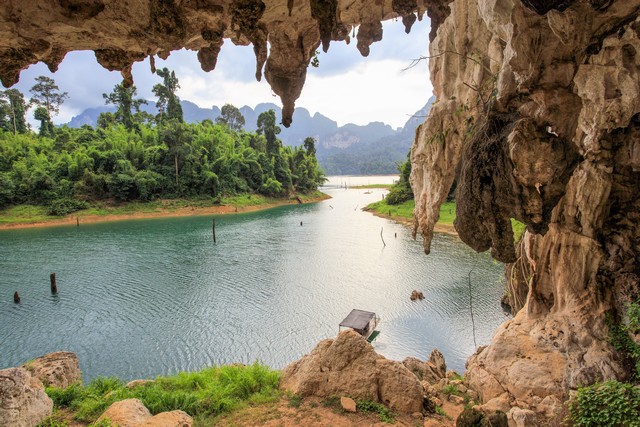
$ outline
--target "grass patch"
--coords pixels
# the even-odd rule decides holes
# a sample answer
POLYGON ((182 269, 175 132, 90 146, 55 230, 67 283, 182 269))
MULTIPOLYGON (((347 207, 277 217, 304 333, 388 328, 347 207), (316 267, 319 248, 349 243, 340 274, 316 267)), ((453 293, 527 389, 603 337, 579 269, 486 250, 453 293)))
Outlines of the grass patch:
POLYGON ((97 378, 87 386, 73 385, 65 389, 47 388, 47 392, 54 402, 56 407, 67 408, 74 412, 74 418, 83 422, 93 422, 114 402, 130 398, 139 398, 152 414, 175 410, 181 410, 196 418, 205 418, 212 417, 235 410, 246 404, 256 404, 276 401, 280 395, 278 388, 280 373, 256 363, 249 366, 236 365, 206 368, 198 372, 184 372, 168 377, 158 377, 154 382, 131 389, 126 388, 124 382, 115 378, 97 378))
MULTIPOLYGON (((315 191, 307 194, 301 194, 287 198, 276 198, 255 194, 249 194, 220 197, 222 198, 204 197, 185 199, 165 199, 146 202, 127 202, 117 203, 101 201, 97 202, 92 202, 88 208, 79 210, 70 215, 73 217, 77 216, 81 218, 89 216, 125 216, 140 213, 144 214, 166 212, 173 212, 187 208, 203 208, 224 205, 242 208, 257 206, 266 206, 280 204, 284 201, 299 199, 304 202, 308 202, 326 199, 327 195, 319 191, 315 191)), ((0 224, 8 224, 46 222, 58 220, 64 217, 50 215, 50 207, 46 206, 26 205, 18 205, 0 211, 0 224)))
POLYGON ((464 377, 458 373, 454 371, 455 372, 452 372, 449 379, 452 381, 458 380, 463 381, 464 379, 464 377))
POLYGON ((323 407, 334 408, 341 408, 340 397, 338 396, 329 396, 322 400, 322 403, 321 401, 323 407))
POLYGON ((288 403, 288 407, 294 408, 298 408, 302 405, 303 398, 301 395, 289 392, 287 393, 288 403))
POLYGON ((442 389, 442 393, 446 395, 453 395, 462 396, 463 394, 458 389, 456 385, 452 384, 448 384, 442 389))
POLYGON ((385 406, 379 403, 369 400, 356 400, 356 409, 361 412, 368 413, 374 413, 378 415, 380 421, 387 423, 395 423, 395 416, 392 411, 385 406))
POLYGON ((36 427, 68 427, 69 425, 67 421, 58 413, 55 410, 54 413, 43 421, 39 423, 36 427))
POLYGON ((448 419, 451 419, 451 417, 446 413, 442 407, 443 406, 436 406, 435 409, 435 413, 440 416, 444 417, 448 419))
MULTIPOLYGON (((386 199, 369 204, 366 208, 372 210, 382 215, 389 215, 393 217, 398 217, 412 219, 415 206, 415 200, 410 200, 398 205, 391 205, 387 204, 386 199)), ((444 202, 440 208, 440 214, 438 224, 450 225, 452 226, 456 216, 456 202, 444 202)), ((514 240, 518 241, 524 233, 526 226, 522 223, 514 219, 511 219, 512 227, 514 234, 514 240)))
MULTIPOLYGON (((397 205, 388 205, 385 199, 368 205, 367 209, 372 210, 383 215, 390 215, 393 217, 409 218, 409 219, 413 218, 413 213, 415 206, 415 200, 409 200, 397 205)), ((456 207, 455 202, 446 202, 441 205, 440 212, 440 216, 438 223, 443 224, 452 225, 455 218, 456 207)))
POLYGON ((413 211, 415 207, 415 200, 408 200, 401 204, 397 205, 391 205, 387 204, 386 200, 382 200, 370 204, 366 207, 368 210, 372 210, 382 215, 389 215, 394 217, 409 218, 413 218, 413 211))
POLYGON ((8 208, 0 212, 0 223, 19 223, 40 222, 59 218, 48 214, 48 208, 44 206, 26 205, 21 205, 8 208))

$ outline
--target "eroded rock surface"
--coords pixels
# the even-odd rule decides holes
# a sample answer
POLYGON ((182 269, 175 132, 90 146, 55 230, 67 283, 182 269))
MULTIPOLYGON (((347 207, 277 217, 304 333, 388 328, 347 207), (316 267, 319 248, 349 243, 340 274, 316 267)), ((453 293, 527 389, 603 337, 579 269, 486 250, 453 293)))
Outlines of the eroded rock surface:
POLYGON ((389 360, 376 353, 372 346, 361 336, 355 332, 348 330, 340 333, 336 338, 321 341, 312 352, 286 367, 282 373, 281 387, 303 396, 315 396, 322 397, 348 395, 355 398, 372 399, 388 406, 394 410, 410 414, 422 411, 423 399, 423 389, 417 377, 401 363, 389 360))
POLYGON ((163 412, 153 416, 139 399, 128 399, 115 402, 98 418, 97 422, 108 419, 111 423, 120 427, 191 427, 193 422, 191 417, 183 411, 178 410, 167 412, 163 412))
POLYGON ((430 47, 430 71, 437 99, 426 122, 418 129, 413 148, 411 182, 416 198, 416 231, 420 231, 428 254, 434 224, 453 181, 457 178, 457 230, 464 242, 479 251, 490 250, 494 257, 510 264, 507 270, 516 316, 498 329, 490 345, 480 349, 469 359, 467 377, 471 387, 479 391, 484 401, 506 402, 521 409, 510 418, 524 424, 532 409, 539 416, 550 417, 569 390, 581 385, 614 378, 623 380, 631 371, 609 343, 607 320, 624 315, 624 302, 638 297, 640 240, 640 171, 637 152, 640 139, 640 1, 593 2, 585 0, 546 2, 530 0, 456 0, 430 47), (509 219, 514 218, 526 224, 528 230, 517 252, 509 219))
POLYGON ((21 0, 4 0, 0 6, 0 79, 6 88, 18 82, 20 71, 41 60, 54 72, 68 51, 93 50, 99 63, 107 69, 121 71, 125 84, 133 85, 132 63, 155 55, 166 59, 171 51, 184 48, 195 51, 204 71, 213 71, 225 38, 238 45, 252 44, 256 58, 255 77, 260 80, 263 73, 275 93, 280 96, 283 104, 283 126, 291 124, 295 101, 299 97, 306 78, 306 70, 316 50, 322 42, 324 52, 328 50, 331 41, 350 41, 350 33, 357 27, 357 49, 366 57, 371 44, 383 38, 381 21, 401 17, 407 29, 426 12, 432 19, 432 36, 449 11, 446 6, 450 0, 384 0, 373 2, 359 0, 346 2, 313 0, 309 1, 274 0, 208 0, 188 1, 166 0, 36 0, 28 2, 21 0))
POLYGON ((71 352, 54 352, 33 360, 22 366, 33 374, 32 375, 40 379, 46 387, 50 387, 65 388, 75 383, 82 381, 82 377, 77 356, 71 352))
POLYGON ((24 368, 17 367, 0 370, 0 426, 25 427, 32 427, 38 424, 52 414, 53 406, 53 402, 47 395, 41 381, 24 368))

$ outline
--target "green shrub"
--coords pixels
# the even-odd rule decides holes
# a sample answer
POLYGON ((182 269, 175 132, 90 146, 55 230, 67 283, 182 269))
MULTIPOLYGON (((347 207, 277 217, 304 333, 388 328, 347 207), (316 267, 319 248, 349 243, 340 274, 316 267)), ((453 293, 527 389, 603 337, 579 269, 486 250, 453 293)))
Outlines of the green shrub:
POLYGON ((54 413, 54 414, 44 420, 38 424, 37 425, 36 427, 68 427, 69 425, 67 421, 63 419, 58 414, 54 413))
POLYGON ((442 389, 442 393, 448 395, 456 395, 461 396, 462 394, 458 389, 456 385, 452 384, 448 384, 442 389))
POLYGON ((630 303, 627 307, 627 314, 629 321, 627 328, 628 331, 634 333, 640 333, 640 303, 630 303))
POLYGON ((629 331, 632 331, 635 326, 636 318, 635 306, 638 304, 634 303, 629 305, 628 311, 629 319, 629 325, 627 326, 621 324, 614 321, 613 316, 609 315, 607 316, 606 321, 609 327, 609 339, 612 346, 618 351, 626 355, 635 365, 636 369, 635 376, 640 378, 640 346, 633 341, 629 335, 629 331))
POLYGON ((56 216, 64 216, 82 209, 86 209, 88 206, 86 202, 78 200, 67 198, 63 198, 61 199, 55 199, 50 202, 48 209, 48 214, 56 216))
POLYGON ((392 411, 385 406, 379 403, 369 400, 356 400, 356 409, 359 411, 369 413, 376 413, 381 421, 387 423, 391 423, 395 422, 395 416, 392 411))
POLYGON ((75 384, 63 389, 51 387, 46 388, 46 392, 51 399, 52 399, 55 406, 61 408, 67 408, 75 401, 82 399, 86 393, 84 387, 80 384, 75 384))
POLYGON ((390 190, 385 199, 388 205, 398 205, 408 200, 412 200, 414 197, 410 187, 403 186, 397 185, 393 185, 390 190))
POLYGON ((328 407, 339 408, 340 406, 340 398, 341 397, 333 395, 335 396, 329 396, 322 400, 322 404, 324 407, 328 407))
POLYGON ((130 398, 139 398, 152 414, 176 410, 182 410, 192 416, 213 416, 230 411, 245 403, 258 403, 276 400, 279 396, 279 372, 271 370, 267 367, 256 363, 249 366, 226 366, 206 368, 198 372, 184 372, 168 377, 159 377, 153 382, 132 389, 126 388, 124 382, 116 378, 96 378, 88 386, 74 385, 64 389, 48 388, 47 392, 57 407, 67 407, 74 411, 74 417, 79 421, 92 422, 114 402, 130 398))
POLYGON ((630 384, 621 383, 616 381, 609 381, 591 386, 579 388, 575 400, 571 401, 569 407, 571 420, 576 427, 640 427, 640 389, 630 384))

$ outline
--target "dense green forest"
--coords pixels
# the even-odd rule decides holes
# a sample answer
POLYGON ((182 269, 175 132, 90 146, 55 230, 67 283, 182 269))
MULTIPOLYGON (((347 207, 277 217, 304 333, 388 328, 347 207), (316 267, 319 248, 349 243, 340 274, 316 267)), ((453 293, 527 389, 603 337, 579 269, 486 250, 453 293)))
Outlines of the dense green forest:
POLYGON ((63 215, 85 207, 91 201, 147 201, 159 198, 175 198, 220 197, 228 195, 256 193, 275 197, 314 191, 325 179, 316 159, 314 138, 306 138, 303 147, 285 147, 277 137, 279 130, 273 109, 258 116, 256 132, 243 132, 244 119, 238 109, 228 104, 215 123, 209 120, 194 124, 185 124, 176 91, 179 85, 175 74, 165 68, 156 72, 163 80, 153 88, 159 110, 156 117, 140 111, 139 106, 147 101, 136 99, 136 87, 115 86, 113 92, 103 95, 106 103, 117 105, 117 112, 101 114, 97 128, 87 126, 77 129, 53 126, 51 118, 69 95, 60 92, 52 79, 40 76, 31 91, 33 96, 28 104, 18 90, 8 90, 1 93, 0 102, 0 208, 24 203, 48 206, 51 214, 63 215), (38 135, 25 124, 25 111, 35 105, 34 117, 41 123, 38 135))

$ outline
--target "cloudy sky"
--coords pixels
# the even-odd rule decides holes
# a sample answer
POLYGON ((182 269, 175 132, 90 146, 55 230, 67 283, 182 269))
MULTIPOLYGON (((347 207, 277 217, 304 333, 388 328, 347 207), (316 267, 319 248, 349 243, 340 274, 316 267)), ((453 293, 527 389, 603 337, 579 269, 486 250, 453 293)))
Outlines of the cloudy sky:
MULTIPOLYGON (((328 53, 321 52, 319 56, 320 67, 309 67, 305 88, 295 106, 307 108, 311 113, 320 112, 342 125, 347 123, 366 124, 372 121, 382 121, 395 127, 402 126, 412 114, 423 106, 432 93, 426 61, 422 61, 414 68, 403 72, 413 59, 428 54, 429 19, 425 16, 422 22, 416 22, 409 35, 405 34, 401 21, 385 21, 383 41, 372 44, 370 56, 364 59, 357 50, 355 39, 348 46, 343 42, 332 42, 328 53)), ((255 80, 255 60, 252 47, 234 46, 229 40, 225 40, 214 71, 206 73, 201 70, 195 52, 184 50, 172 53, 166 61, 156 58, 156 66, 175 70, 181 86, 178 94, 182 100, 189 100, 205 108, 230 102, 238 107, 246 105, 253 107, 260 102, 271 102, 281 105, 279 98, 274 95, 264 77, 260 83, 255 80)), ((54 120, 56 124, 65 123, 86 108, 104 105, 102 93, 109 92, 122 80, 119 72, 109 72, 97 64, 93 51, 69 52, 55 74, 50 73, 44 64, 36 64, 21 73, 20 82, 15 86, 29 97, 29 89, 33 86, 35 76, 44 75, 54 78, 61 90, 69 93, 69 97, 54 120)), ((151 100, 155 99, 150 89, 161 80, 151 73, 148 59, 133 65, 133 75, 139 96, 151 100)))

